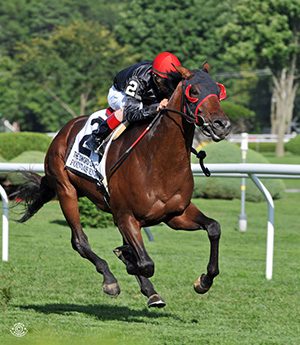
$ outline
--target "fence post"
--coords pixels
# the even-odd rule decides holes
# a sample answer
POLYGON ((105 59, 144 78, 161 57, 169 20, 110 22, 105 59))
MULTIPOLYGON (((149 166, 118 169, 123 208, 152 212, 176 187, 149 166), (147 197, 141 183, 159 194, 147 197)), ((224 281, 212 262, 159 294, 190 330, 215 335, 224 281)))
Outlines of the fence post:
MULTIPOLYGON (((246 193, 246 179, 244 176, 241 180, 241 212, 239 216, 239 228, 240 232, 245 232, 247 229, 247 217, 245 209, 246 193)), ((248 149, 248 133, 243 133, 241 134, 242 138, 241 143, 242 163, 245 163, 248 149)))
POLYGON ((266 277, 267 281, 272 279, 273 271, 273 266, 274 244, 274 208, 274 204, 272 196, 265 186, 263 184, 257 177, 255 174, 249 174, 250 177, 255 184, 262 193, 264 196, 267 202, 268 206, 268 216, 267 231, 266 266, 266 277))
POLYGON ((151 231, 149 227, 145 227, 143 228, 146 234, 149 241, 152 242, 154 241, 154 238, 151 231))
POLYGON ((8 198, 6 193, 3 187, 0 184, 0 192, 2 200, 2 207, 3 211, 2 220, 2 261, 8 261, 9 243, 9 221, 8 223, 9 215, 8 198))

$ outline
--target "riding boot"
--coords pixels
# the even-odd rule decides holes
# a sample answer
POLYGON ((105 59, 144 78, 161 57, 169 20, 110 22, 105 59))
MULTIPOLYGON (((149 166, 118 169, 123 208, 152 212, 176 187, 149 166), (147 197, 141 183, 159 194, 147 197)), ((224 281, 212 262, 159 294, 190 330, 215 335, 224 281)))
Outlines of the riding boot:
POLYGON ((96 151, 101 144, 109 135, 120 123, 120 121, 116 118, 114 114, 112 114, 112 115, 102 122, 100 124, 97 129, 93 130, 93 131, 90 137, 86 142, 86 146, 93 151, 96 151))
POLYGON ((112 131, 109 127, 106 121, 103 121, 98 127, 98 128, 92 131, 91 135, 86 142, 87 147, 91 150, 94 151, 96 151, 103 141, 112 131))

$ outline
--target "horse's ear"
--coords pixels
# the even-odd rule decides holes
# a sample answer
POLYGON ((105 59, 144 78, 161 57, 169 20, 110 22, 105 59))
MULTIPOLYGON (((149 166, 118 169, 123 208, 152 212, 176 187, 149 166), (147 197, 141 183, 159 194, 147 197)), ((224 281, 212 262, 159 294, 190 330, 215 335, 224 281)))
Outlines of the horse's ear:
POLYGON ((177 66, 173 65, 176 70, 181 74, 184 79, 188 79, 192 77, 193 75, 193 73, 188 69, 182 66, 177 66))
POLYGON ((207 73, 209 73, 211 67, 210 66, 206 61, 204 64, 203 62, 202 69, 203 71, 207 73))

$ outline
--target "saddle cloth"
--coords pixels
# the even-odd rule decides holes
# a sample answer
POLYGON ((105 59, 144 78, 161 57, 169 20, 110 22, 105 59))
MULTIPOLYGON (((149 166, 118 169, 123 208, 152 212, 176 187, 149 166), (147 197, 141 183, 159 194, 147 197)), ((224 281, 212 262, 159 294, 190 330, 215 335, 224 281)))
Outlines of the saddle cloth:
POLYGON ((105 169, 107 154, 112 141, 118 137, 126 128, 126 124, 120 124, 115 130, 107 142, 102 158, 99 154, 89 149, 84 142, 91 136, 92 131, 96 129, 101 121, 107 119, 107 110, 103 109, 90 115, 83 128, 78 133, 65 163, 65 167, 73 172, 89 179, 91 179, 98 183, 103 184, 107 191, 107 186, 106 169, 105 169))

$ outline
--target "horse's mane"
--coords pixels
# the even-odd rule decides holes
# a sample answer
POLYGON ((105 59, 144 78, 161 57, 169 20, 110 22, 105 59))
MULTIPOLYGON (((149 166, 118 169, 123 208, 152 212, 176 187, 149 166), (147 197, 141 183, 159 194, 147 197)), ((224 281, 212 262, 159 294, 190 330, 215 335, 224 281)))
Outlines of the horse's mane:
POLYGON ((168 91, 168 93, 167 97, 170 98, 177 86, 182 79, 182 75, 178 72, 169 72, 168 74, 168 78, 164 79, 163 81, 165 84, 165 86, 168 91))

